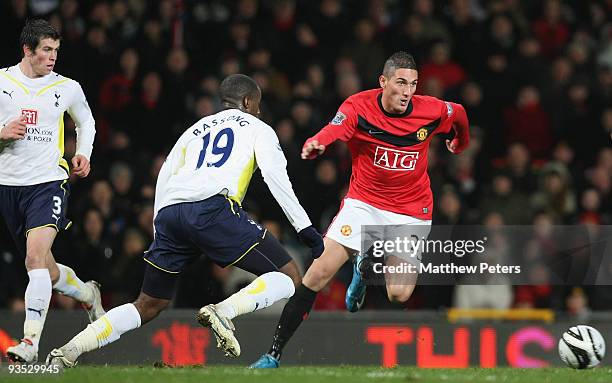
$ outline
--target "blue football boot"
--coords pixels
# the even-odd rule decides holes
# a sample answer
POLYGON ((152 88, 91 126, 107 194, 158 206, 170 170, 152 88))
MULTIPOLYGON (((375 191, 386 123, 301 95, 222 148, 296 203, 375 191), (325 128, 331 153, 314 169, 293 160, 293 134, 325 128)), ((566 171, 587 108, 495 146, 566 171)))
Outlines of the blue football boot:
POLYGON ((249 366, 250 369, 263 369, 278 368, 280 363, 280 361, 269 354, 265 353, 267 354, 262 355, 258 360, 249 366))
POLYGON ((356 256, 356 258, 353 267, 353 274, 351 282, 346 292, 345 301, 346 307, 349 312, 357 312, 362 306, 364 302, 367 288, 363 277, 361 267, 365 257, 360 254, 356 256))

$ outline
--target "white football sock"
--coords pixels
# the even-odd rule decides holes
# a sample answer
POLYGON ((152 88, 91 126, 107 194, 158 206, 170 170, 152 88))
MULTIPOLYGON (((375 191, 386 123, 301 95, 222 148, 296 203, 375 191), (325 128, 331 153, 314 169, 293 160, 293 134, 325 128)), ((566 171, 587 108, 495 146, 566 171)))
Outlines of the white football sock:
POLYGON ((24 338, 30 339, 37 350, 47 313, 51 296, 51 279, 48 269, 34 269, 28 272, 29 280, 25 293, 25 306, 26 314, 24 324, 24 338))
POLYGON ((292 279, 288 276, 280 272, 269 272, 258 277, 245 287, 225 300, 215 305, 220 314, 231 319, 240 315, 262 309, 271 305, 277 301, 284 298, 289 298, 295 293, 295 288, 292 279))
POLYGON ((89 304, 93 304, 94 295, 91 287, 80 280, 75 273, 74 270, 67 266, 57 263, 60 273, 58 280, 53 286, 53 289, 64 295, 71 297, 82 303, 89 304))
POLYGON ((139 312, 133 304, 129 303, 112 309, 103 316, 94 322, 90 324, 82 331, 74 337, 65 345, 61 349, 65 357, 74 362, 82 354, 105 346, 119 339, 121 335, 129 331, 140 327, 141 323, 141 318, 139 312))

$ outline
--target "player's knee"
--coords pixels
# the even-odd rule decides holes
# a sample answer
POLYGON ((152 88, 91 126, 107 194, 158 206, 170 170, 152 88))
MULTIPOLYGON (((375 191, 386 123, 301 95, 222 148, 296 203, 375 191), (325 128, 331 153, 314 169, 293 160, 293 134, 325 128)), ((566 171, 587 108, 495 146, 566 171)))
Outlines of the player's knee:
POLYGON ((334 272, 330 268, 323 266, 319 266, 317 267, 313 264, 308 270, 306 274, 303 279, 303 283, 309 288, 314 291, 319 291, 325 287, 325 286, 333 276, 334 272))
POLYGON ((156 317, 168 306, 170 301, 168 300, 152 298, 153 297, 146 297, 141 294, 134 303, 134 305, 137 309, 141 317, 141 323, 143 324, 148 322, 156 317))
POLYGON ((167 304, 158 304, 143 306, 139 306, 135 304, 141 316, 141 320, 143 324, 148 322, 157 317, 167 306, 167 304))
POLYGON ((50 274, 50 278, 53 286, 58 281, 60 276, 60 272, 57 266, 53 267, 51 267, 47 266, 48 269, 50 274))
POLYGON ((387 286, 387 293, 389 301, 393 303, 404 303, 408 301, 412 294, 414 287, 412 286, 400 286, 396 285, 394 286, 387 286))
POLYGON ((302 279, 300 275, 299 276, 299 272, 298 274, 291 275, 287 274, 292 280, 294 287, 297 288, 302 283, 302 279))
POLYGON ((41 252, 36 251, 28 249, 25 259, 25 266, 28 271, 35 269, 46 268, 45 255, 41 252))
POLYGON ((291 261, 280 269, 280 272, 290 277, 293 283, 296 288, 302 283, 302 279, 299 270, 295 261, 291 261))
POLYGON ((389 292, 388 294, 388 298, 390 302, 395 303, 403 303, 407 302, 411 295, 411 293, 393 293, 389 292))

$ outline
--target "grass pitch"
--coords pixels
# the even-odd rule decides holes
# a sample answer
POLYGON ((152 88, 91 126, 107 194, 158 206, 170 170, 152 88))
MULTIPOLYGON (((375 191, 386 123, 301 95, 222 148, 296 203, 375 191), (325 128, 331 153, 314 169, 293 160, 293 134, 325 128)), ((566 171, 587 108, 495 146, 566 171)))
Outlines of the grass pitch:
POLYGON ((79 383, 100 382, 123 383, 212 382, 235 383, 299 383, 303 382, 334 383, 386 382, 423 383, 451 382, 456 383, 497 383, 501 382, 522 383, 530 382, 539 383, 608 383, 612 381, 612 368, 604 367, 591 370, 574 370, 567 368, 526 369, 499 368, 491 369, 474 368, 466 369, 422 369, 414 367, 400 367, 389 369, 377 367, 351 366, 327 366, 285 367, 275 370, 250 370, 243 367, 213 366, 178 368, 155 368, 151 366, 102 366, 98 367, 82 366, 68 370, 58 375, 40 374, 23 375, 9 374, 5 365, 0 367, 0 381, 4 383, 15 382, 62 382, 79 383))

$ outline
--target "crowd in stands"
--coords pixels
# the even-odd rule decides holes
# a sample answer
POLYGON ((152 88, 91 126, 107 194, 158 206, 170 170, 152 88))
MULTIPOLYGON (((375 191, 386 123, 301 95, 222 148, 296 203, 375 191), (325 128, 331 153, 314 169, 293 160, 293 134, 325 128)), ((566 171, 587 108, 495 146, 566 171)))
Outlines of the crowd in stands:
MULTIPOLYGON (((0 34, 3 38, 0 67, 14 66, 21 58, 18 35, 27 18, 45 17, 60 31, 63 37, 56 71, 81 82, 96 120, 97 133, 90 176, 83 180, 72 177, 69 214, 75 225, 59 235, 53 250, 58 260, 73 267, 83 280, 96 279, 103 284, 104 302, 109 307, 135 299, 140 289, 144 267, 141 256, 151 243, 154 191, 157 172, 179 135, 200 118, 220 110, 217 89, 222 78, 233 73, 245 73, 256 79, 263 92, 262 119, 275 129, 288 162, 288 171, 297 195, 317 228, 324 232, 339 207, 349 181, 351 162, 346 145, 337 142, 317 161, 303 161, 298 157, 303 142, 330 121, 342 101, 356 92, 376 87, 386 57, 401 49, 413 55, 419 67, 418 92, 463 104, 471 123, 471 146, 459 157, 449 154, 442 139, 433 138, 429 155, 429 171, 435 202, 433 225, 531 225, 538 227, 560 225, 595 226, 612 224, 612 2, 603 0, 447 0, 238 0, 234 1, 142 0, 79 1, 75 0, 9 0, 0 4, 0 34)), ((534 285, 419 286, 405 308, 438 309, 442 307, 549 307, 582 316, 592 310, 612 310, 612 286, 554 286, 537 277, 537 262, 556 241, 542 233, 531 245, 534 285)), ((182 274, 173 307, 197 307, 217 301, 243 286, 250 278, 235 268, 221 269, 202 257, 182 274)), ((311 260, 259 175, 254 176, 243 206, 281 240, 305 269, 311 260)), ((27 279, 21 255, 16 254, 6 230, 0 228, 0 307, 22 310, 22 299, 27 279)), ((344 310, 344 293, 352 272, 348 264, 318 297, 315 310, 344 310)), ((381 289, 370 289, 365 308, 390 308, 381 289)), ((75 132, 68 118, 64 150, 68 159, 75 151, 75 132)), ((71 308, 75 302, 55 294, 53 306, 71 308)), ((612 276, 612 261, 601 265, 612 276)))

